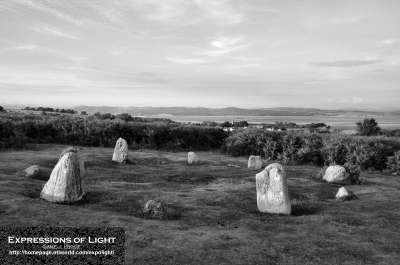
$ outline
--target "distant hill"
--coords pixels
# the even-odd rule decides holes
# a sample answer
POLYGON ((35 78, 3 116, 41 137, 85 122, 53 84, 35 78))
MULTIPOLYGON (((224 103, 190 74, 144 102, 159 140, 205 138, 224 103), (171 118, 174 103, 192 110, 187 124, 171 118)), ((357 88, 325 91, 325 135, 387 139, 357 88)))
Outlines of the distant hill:
POLYGON ((70 107, 78 112, 85 111, 89 114, 93 114, 97 112, 104 113, 127 113, 133 116, 160 115, 166 114, 180 116, 361 116, 359 117, 367 116, 400 116, 400 110, 395 110, 395 109, 386 111, 380 110, 358 110, 354 109, 340 110, 327 110, 311 108, 293 108, 287 107, 271 108, 249 109, 238 108, 234 107, 222 108, 186 107, 119 107, 97 106, 75 106, 77 107, 70 107))
MULTIPOLYGON (((400 108, 361 109, 350 108, 335 110, 329 110, 313 108, 303 108, 281 107, 269 108, 247 109, 234 107, 220 108, 190 107, 152 107, 148 106, 144 107, 121 107, 99 106, 74 106, 76 107, 56 106, 51 106, 49 107, 60 108, 67 108, 75 110, 81 113, 81 111, 85 111, 89 114, 93 114, 97 112, 114 114, 119 113, 127 113, 133 116, 165 115, 186 116, 342 116, 363 117, 400 116, 400 108)), ((0 104, 2 106, 6 109, 22 109, 28 106, 40 107, 38 105, 4 104, 0 104)))

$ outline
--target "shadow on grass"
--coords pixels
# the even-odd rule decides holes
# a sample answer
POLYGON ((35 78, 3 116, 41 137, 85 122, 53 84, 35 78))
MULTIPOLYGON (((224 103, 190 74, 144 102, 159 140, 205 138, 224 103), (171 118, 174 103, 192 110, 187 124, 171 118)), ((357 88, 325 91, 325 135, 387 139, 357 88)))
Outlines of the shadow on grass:
POLYGON ((291 215, 295 216, 299 216, 312 215, 318 213, 319 209, 318 207, 313 204, 309 201, 297 200, 292 200, 292 206, 291 215))

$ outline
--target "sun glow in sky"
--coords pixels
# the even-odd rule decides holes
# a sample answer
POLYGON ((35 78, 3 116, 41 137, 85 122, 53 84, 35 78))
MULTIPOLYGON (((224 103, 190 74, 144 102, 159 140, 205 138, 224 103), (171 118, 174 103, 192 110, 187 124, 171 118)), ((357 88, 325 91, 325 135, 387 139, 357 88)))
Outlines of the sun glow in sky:
POLYGON ((104 105, 109 106, 167 106, 268 108, 273 107, 314 107, 321 108, 368 107, 372 108, 399 107, 400 91, 400 1, 396 0, 275 0, 101 0, 1 0, 0 8, 0 103, 39 104, 46 106, 104 105))

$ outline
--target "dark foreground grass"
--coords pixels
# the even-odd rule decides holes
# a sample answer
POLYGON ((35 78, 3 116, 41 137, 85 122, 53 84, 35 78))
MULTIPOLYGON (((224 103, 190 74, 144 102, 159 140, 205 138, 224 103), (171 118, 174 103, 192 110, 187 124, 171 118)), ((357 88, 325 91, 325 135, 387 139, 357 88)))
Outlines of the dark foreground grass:
POLYGON ((400 257, 400 178, 370 173, 364 174, 365 184, 346 187, 354 191, 359 199, 345 202, 335 200, 335 194, 341 186, 317 181, 312 177, 321 169, 313 166, 285 166, 288 178, 290 196, 292 203, 292 214, 288 216, 265 214, 258 212, 256 202, 255 175, 259 170, 248 170, 246 158, 231 158, 215 152, 196 152, 201 162, 194 165, 187 165, 187 153, 174 153, 144 150, 130 151, 128 164, 119 165, 111 161, 113 148, 83 148, 77 151, 85 160, 87 171, 84 181, 86 193, 83 200, 71 205, 53 204, 39 199, 39 194, 57 161, 59 153, 67 146, 53 145, 41 145, 32 150, 0 152, 0 226, 119 226, 125 228, 126 241, 125 246, 126 264, 398 264, 400 257), (167 217, 164 221, 143 219, 140 205, 150 199, 163 201, 167 206, 167 217), (20 173, 23 169, 36 164, 42 168, 42 174, 35 179, 22 178, 20 173), (227 167, 228 163, 237 165, 241 168, 227 167))

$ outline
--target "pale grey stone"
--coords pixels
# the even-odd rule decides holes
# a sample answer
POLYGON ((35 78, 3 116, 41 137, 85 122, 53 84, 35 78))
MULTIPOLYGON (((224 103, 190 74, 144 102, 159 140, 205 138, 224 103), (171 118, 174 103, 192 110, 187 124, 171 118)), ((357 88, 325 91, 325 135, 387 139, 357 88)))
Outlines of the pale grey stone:
POLYGON ((28 178, 33 178, 39 175, 40 171, 40 167, 38 165, 34 165, 29 167, 22 171, 25 173, 23 175, 28 178))
POLYGON ((251 169, 261 169, 262 167, 262 162, 263 164, 261 157, 259 156, 255 156, 251 155, 249 158, 248 163, 248 168, 251 169))
POLYGON ((345 196, 349 196, 350 194, 345 187, 341 187, 338 191, 337 195, 336 193, 336 198, 339 198, 345 196))
POLYGON ((69 203, 77 201, 81 199, 83 195, 82 180, 80 172, 80 166, 78 158, 76 153, 72 152, 67 152, 69 153, 64 154, 53 170, 49 179, 41 191, 40 198, 44 199, 51 202, 65 203, 69 203))
POLYGON ((256 174, 257 203, 258 208, 260 212, 272 213, 281 214, 291 214, 291 204, 288 189, 286 175, 284 170, 282 166, 277 163, 268 165, 262 172, 256 174))
POLYGON ((345 172, 346 172, 345 168, 339 165, 335 165, 333 166, 329 166, 326 171, 324 176, 323 179, 324 180, 328 182, 339 182, 345 180, 345 172))
POLYGON ((81 178, 83 179, 86 173, 86 170, 84 164, 84 160, 79 156, 76 148, 72 147, 68 147, 62 151, 59 156, 59 160, 67 153, 71 152, 76 153, 79 161, 80 171, 81 178))
POLYGON ((199 160, 195 153, 193 152, 189 152, 188 155, 188 163, 190 164, 199 162, 199 160))
POLYGON ((126 141, 122 138, 119 138, 116 144, 113 155, 112 160, 119 163, 124 163, 127 161, 128 157, 128 145, 126 141))

